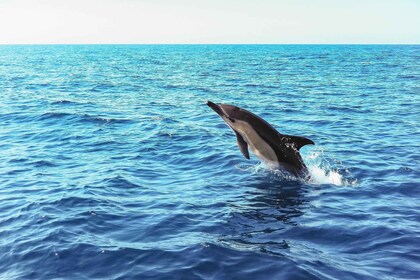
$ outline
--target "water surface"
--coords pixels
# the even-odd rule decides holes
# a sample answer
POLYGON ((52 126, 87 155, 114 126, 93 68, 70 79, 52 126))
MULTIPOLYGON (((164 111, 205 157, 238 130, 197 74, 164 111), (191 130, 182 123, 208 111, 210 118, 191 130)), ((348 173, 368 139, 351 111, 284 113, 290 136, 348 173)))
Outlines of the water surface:
POLYGON ((60 46, 0 46, 0 277, 7 279, 84 279, 91 278, 126 279, 410 279, 418 278, 420 269, 419 242, 420 46, 334 46, 160 45, 140 46, 64 45, 60 46), (247 161, 237 148, 234 134, 206 104, 206 100, 237 105, 258 114, 283 133, 311 138, 317 145, 302 148, 302 155, 312 174, 313 180, 307 182, 285 177, 264 167, 254 156, 247 161))

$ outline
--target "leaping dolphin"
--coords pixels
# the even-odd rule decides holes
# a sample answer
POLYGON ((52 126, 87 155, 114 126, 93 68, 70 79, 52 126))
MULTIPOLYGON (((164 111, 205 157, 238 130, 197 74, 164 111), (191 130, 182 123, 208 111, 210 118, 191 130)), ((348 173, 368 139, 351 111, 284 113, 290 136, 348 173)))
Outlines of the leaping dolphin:
POLYGON ((246 159, 250 159, 249 155, 248 146, 254 154, 264 162, 273 168, 285 170, 295 176, 304 178, 309 177, 309 172, 299 152, 300 148, 309 144, 315 144, 312 140, 299 136, 284 135, 280 133, 266 121, 254 114, 244 109, 232 105, 222 104, 218 104, 208 101, 207 105, 217 113, 224 121, 236 134, 238 147, 246 159))

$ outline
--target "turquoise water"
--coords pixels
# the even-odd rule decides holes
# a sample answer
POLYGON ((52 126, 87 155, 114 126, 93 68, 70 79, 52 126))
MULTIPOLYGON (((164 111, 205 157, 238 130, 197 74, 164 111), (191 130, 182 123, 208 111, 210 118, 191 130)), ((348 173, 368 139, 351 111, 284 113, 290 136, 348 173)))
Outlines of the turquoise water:
POLYGON ((84 279, 91 278, 124 279, 411 279, 419 278, 420 262, 419 192, 420 126, 420 46, 294 45, 195 45, 105 46, 101 45, 65 46, 0 46, 0 279, 84 279), (240 106, 264 118, 282 133, 307 137, 317 144, 300 150, 312 176, 310 182, 288 178, 266 167, 254 155, 247 161, 236 146, 235 135, 206 104, 206 100, 240 106))

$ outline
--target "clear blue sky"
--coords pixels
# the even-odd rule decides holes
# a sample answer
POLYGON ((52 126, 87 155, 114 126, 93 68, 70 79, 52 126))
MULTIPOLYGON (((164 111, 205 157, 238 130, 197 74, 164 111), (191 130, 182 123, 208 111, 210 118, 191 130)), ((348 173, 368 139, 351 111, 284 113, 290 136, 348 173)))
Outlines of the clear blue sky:
POLYGON ((269 0, 83 0, 0 0, 0 44, 27 43, 214 43, 391 43, 420 43, 420 0, 269 0))

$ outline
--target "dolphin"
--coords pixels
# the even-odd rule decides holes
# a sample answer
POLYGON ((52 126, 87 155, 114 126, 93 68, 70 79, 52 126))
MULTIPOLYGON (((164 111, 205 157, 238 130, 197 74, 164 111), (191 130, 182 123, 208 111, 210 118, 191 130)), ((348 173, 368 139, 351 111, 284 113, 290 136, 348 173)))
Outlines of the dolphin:
POLYGON ((272 168, 284 170, 297 177, 305 178, 309 178, 309 172, 299 152, 300 148, 309 144, 315 144, 312 140, 304 137, 298 136, 285 135, 280 133, 266 121, 251 112, 236 106, 225 104, 216 104, 207 100, 207 105, 217 113, 223 120, 236 134, 238 147, 246 159, 250 159, 248 148, 260 159, 272 168))

